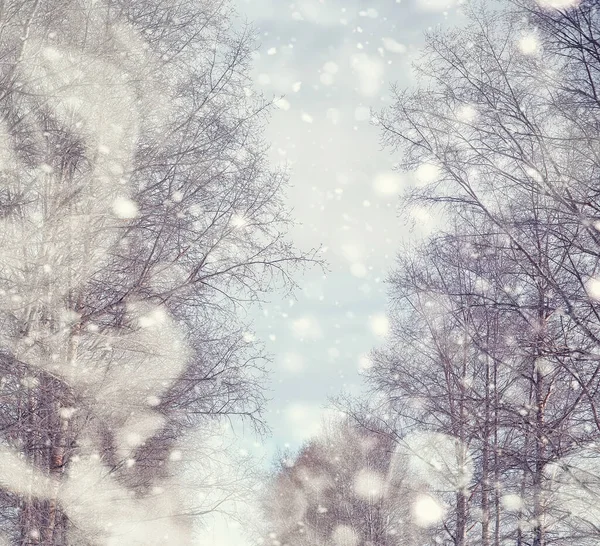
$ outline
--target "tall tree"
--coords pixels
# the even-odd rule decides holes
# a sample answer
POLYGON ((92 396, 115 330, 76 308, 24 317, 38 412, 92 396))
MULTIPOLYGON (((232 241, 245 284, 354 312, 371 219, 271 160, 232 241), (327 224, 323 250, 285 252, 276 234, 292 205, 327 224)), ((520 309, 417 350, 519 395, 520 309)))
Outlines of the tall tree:
POLYGON ((267 105, 247 93, 251 38, 248 30, 235 31, 227 1, 173 2, 162 0, 58 0, 29 2, 9 0, 0 5, 1 96, 0 291, 2 389, 0 399, 1 442, 5 451, 0 477, 0 524, 12 544, 187 544, 195 499, 181 499, 176 488, 177 461, 187 454, 177 441, 185 429, 211 417, 242 416, 262 427, 261 356, 246 336, 236 316, 241 303, 255 299, 278 283, 291 286, 290 268, 308 258, 294 253, 284 234, 289 221, 281 200, 285 174, 269 170, 260 133, 267 105))
MULTIPOLYGON (((423 261, 410 263, 399 287, 414 294, 403 301, 414 310, 398 329, 400 342, 394 347, 388 364, 373 370, 376 386, 388 382, 396 400, 412 390, 437 409, 432 419, 444 416, 441 429, 466 441, 481 462, 481 474, 489 477, 492 462, 495 487, 513 487, 520 482, 518 502, 510 503, 519 516, 514 536, 517 544, 542 545, 570 538, 565 510, 554 494, 553 466, 581 451, 598 433, 596 394, 598 390, 598 318, 596 306, 597 228, 595 224, 597 158, 596 114, 589 94, 596 75, 590 64, 594 49, 588 44, 597 10, 586 1, 574 11, 564 11, 564 18, 586 22, 584 34, 571 54, 556 35, 547 40, 556 47, 544 47, 544 36, 517 12, 468 7, 469 23, 467 27, 429 34, 426 49, 416 68, 424 85, 416 91, 397 92, 395 104, 381 115, 384 143, 403 150, 402 167, 416 171, 417 183, 405 202, 440 206, 449 228, 425 252, 423 261), (461 415, 467 390, 461 386, 467 375, 480 378, 479 361, 486 363, 483 373, 488 385, 478 385, 476 397, 484 402, 483 431, 478 430, 480 413, 470 404, 471 414, 457 421, 465 424, 471 438, 462 438, 465 428, 456 429, 452 415, 461 415), (425 355, 444 380, 407 369, 415 352, 425 355), (426 343, 418 343, 415 337, 406 337, 412 326, 426 322, 426 343), (463 355, 451 347, 456 331, 469 346, 463 355), (497 376, 506 378, 502 401, 497 376), (511 398, 522 407, 510 415, 511 398), (465 248, 476 257, 460 257, 465 248), (430 299, 433 310, 422 307, 430 299)), ((480 488, 482 542, 489 543, 489 493, 480 488)), ((456 502, 454 544, 464 544, 459 527, 461 504, 456 502)), ((496 542, 507 529, 504 517, 497 509, 496 542)), ((561 18, 544 15, 546 24, 561 18)))

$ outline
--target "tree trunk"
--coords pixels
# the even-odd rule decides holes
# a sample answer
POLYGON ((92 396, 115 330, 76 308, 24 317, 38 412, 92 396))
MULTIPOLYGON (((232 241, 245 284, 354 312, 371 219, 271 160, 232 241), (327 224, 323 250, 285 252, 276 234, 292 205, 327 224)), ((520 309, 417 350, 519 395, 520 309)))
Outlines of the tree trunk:
POLYGON ((484 422, 482 454, 482 468, 481 491, 482 527, 482 537, 481 542, 482 546, 490 546, 490 505, 489 501, 490 481, 490 421, 491 417, 490 412, 490 398, 491 394, 490 389, 490 372, 489 357, 486 357, 485 372, 485 401, 484 422))
POLYGON ((544 399, 543 388, 544 384, 542 372, 536 371, 536 378, 535 390, 536 398, 536 434, 535 438, 536 444, 536 456, 533 489, 534 496, 533 503, 533 517, 534 521, 533 538, 532 546, 545 546, 545 540, 543 494, 543 473, 546 448, 544 434, 544 399))

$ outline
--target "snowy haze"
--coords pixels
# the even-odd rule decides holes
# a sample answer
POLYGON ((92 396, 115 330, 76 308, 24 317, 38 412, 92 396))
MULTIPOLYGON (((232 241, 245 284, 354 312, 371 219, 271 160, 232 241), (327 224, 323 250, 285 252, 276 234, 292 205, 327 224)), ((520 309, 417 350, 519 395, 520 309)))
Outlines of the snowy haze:
POLYGON ((360 371, 369 365, 368 352, 383 340, 387 331, 385 280, 402 242, 411 236, 411 226, 422 232, 434 220, 416 210, 411 217, 402 217, 398 210, 398 196, 411 181, 409 175, 394 171, 394 156, 380 146, 378 128, 371 123, 371 114, 390 104, 390 86, 394 83, 404 86, 412 83, 411 67, 426 30, 457 16, 456 6, 445 12, 447 1, 423 2, 418 0, 361 2, 318 0, 290 4, 263 0, 237 0, 239 13, 254 23, 261 44, 256 54, 253 74, 255 89, 277 102, 265 137, 271 145, 271 162, 287 166, 291 175, 287 201, 298 224, 291 235, 301 248, 321 247, 330 270, 324 274, 315 267, 300 278, 296 299, 272 299, 262 310, 256 310, 255 331, 273 356, 272 399, 268 421, 274 432, 273 444, 296 447, 318 429, 324 403, 342 390, 355 391, 361 387, 360 371))
MULTIPOLYGON (((384 340, 387 330, 385 280, 399 248, 415 223, 417 231, 426 231, 432 219, 416 210, 413 217, 399 217, 397 196, 410 181, 409 176, 394 171, 394 156, 380 147, 378 128, 371 123, 371 111, 376 112, 390 104, 390 85, 411 85, 411 67, 427 29, 458 18, 456 2, 443 0, 363 1, 310 0, 291 3, 268 0, 235 0, 241 18, 252 23, 257 32, 259 47, 254 60, 254 90, 276 102, 266 134, 273 164, 280 164, 289 170, 288 204, 298 225, 291 234, 297 245, 304 249, 321 247, 329 269, 325 274, 315 267, 298 279, 300 287, 293 299, 273 296, 268 304, 252 311, 256 337, 262 341, 273 358, 271 396, 267 417, 273 436, 259 441, 250 434, 238 439, 241 451, 260 457, 268 467, 278 449, 295 448, 319 431, 329 397, 343 392, 358 392, 361 388, 360 371, 369 366, 368 352, 384 340)), ((238 527, 230 522, 220 522, 206 531, 206 541, 216 546, 245 545, 238 527)))

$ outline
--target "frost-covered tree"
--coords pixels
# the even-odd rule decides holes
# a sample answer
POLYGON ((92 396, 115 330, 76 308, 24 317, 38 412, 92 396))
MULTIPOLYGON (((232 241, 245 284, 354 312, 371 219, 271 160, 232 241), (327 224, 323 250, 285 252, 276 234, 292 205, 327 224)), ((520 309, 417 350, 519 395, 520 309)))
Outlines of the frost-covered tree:
POLYGON ((0 470, 0 526, 10 544, 189 544, 192 518, 197 511, 194 491, 182 497, 177 486, 177 468, 195 449, 177 442, 186 429, 214 416, 240 416, 262 428, 261 357, 236 316, 242 302, 256 299, 276 283, 290 286, 289 267, 307 258, 294 254, 284 235, 288 220, 280 199, 285 176, 268 168, 260 135, 266 104, 252 97, 247 74, 251 43, 247 29, 235 30, 227 1, 172 2, 165 0, 8 0, 0 4, 0 127, 0 331, 0 439, 3 455, 0 470))

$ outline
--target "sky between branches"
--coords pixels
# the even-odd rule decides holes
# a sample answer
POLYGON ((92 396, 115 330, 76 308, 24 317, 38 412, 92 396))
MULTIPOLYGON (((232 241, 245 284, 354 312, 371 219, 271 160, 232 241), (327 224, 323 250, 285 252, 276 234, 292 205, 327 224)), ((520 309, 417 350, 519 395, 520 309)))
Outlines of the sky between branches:
MULTIPOLYGON (((412 78, 410 67, 422 45, 426 29, 442 24, 460 22, 460 4, 454 0, 307 0, 289 3, 271 0, 235 0, 240 19, 252 23, 257 32, 259 47, 254 57, 253 90, 276 102, 266 134, 272 163, 286 166, 291 174, 287 200, 299 225, 290 233, 297 246, 306 249, 322 246, 330 270, 325 276, 316 267, 301 277, 295 299, 273 295, 268 304, 251 311, 255 332, 273 358, 271 399, 266 417, 273 436, 259 441, 250 433, 233 441, 242 453, 261 458, 267 467, 279 449, 295 448, 319 430, 329 397, 345 392, 358 392, 361 387, 360 370, 369 365, 368 352, 384 339, 387 330, 385 277, 402 242, 415 234, 427 232, 433 221, 425 211, 416 210, 412 218, 398 217, 398 197, 404 185, 412 183, 409 176, 394 172, 394 155, 380 148, 378 128, 371 123, 371 110, 377 111, 389 104, 391 84, 410 85, 412 78), (417 231, 411 235, 408 228, 414 224, 417 231)), ((229 520, 210 523, 205 532, 207 543, 222 546, 243 546, 243 532, 229 520)))
POLYGON ((394 156, 380 146, 378 128, 371 123, 371 110, 378 111, 390 102, 390 84, 411 85, 411 67, 428 28, 449 22, 460 23, 459 4, 451 0, 378 0, 374 1, 306 0, 291 4, 269 0, 236 0, 240 15, 255 25, 259 39, 253 74, 255 90, 277 103, 265 136, 271 145, 271 162, 288 166, 291 185, 287 199, 298 225, 290 235, 301 248, 322 247, 330 270, 325 276, 315 267, 300 279, 295 301, 273 296, 270 303, 255 312, 256 333, 273 356, 272 401, 267 417, 274 436, 264 447, 253 446, 271 455, 276 447, 296 446, 319 429, 323 405, 342 390, 353 392, 360 388, 360 372, 368 363, 368 351, 382 341, 387 329, 385 279, 402 242, 411 236, 408 229, 414 222, 417 233, 429 230, 432 220, 425 211, 417 210, 408 218, 398 216, 398 196, 411 177, 393 171, 394 156))

